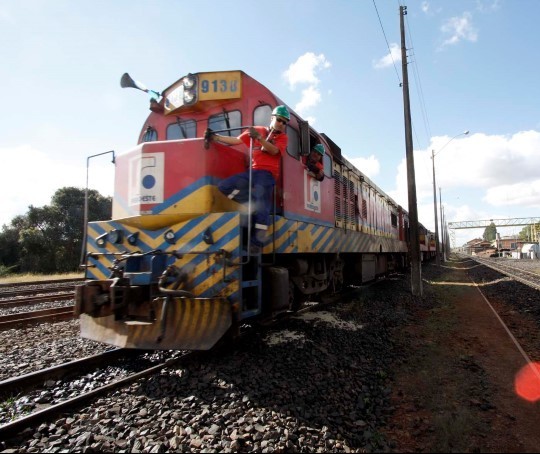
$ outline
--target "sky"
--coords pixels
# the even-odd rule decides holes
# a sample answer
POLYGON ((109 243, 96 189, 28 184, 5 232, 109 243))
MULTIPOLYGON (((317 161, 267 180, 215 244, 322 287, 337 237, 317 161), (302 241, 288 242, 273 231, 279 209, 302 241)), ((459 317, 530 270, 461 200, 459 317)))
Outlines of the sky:
MULTIPOLYGON (((259 81, 342 148, 342 153, 395 200, 408 210, 399 5, 408 6, 405 20, 417 201, 419 222, 434 231, 433 178, 432 152, 435 156, 437 204, 441 195, 445 218, 448 222, 537 217, 540 213, 540 61, 538 57, 540 2, 535 0, 439 0, 435 1, 371 0, 276 0, 269 2, 247 0, 96 0, 89 2, 66 0, 0 0, 0 84, 4 87, 0 128, 0 191, 4 195, 0 207, 0 225, 9 224, 14 216, 27 213, 28 207, 48 205, 54 192, 63 186, 90 187, 105 195, 113 195, 114 168, 110 154, 95 156, 113 149, 117 155, 134 147, 148 112, 148 96, 141 91, 120 88, 120 77, 126 72, 158 93, 189 72, 242 70, 259 81)), ((482 235, 483 229, 455 230, 455 246, 482 235)), ((518 233, 523 227, 498 228, 502 235, 518 233)))

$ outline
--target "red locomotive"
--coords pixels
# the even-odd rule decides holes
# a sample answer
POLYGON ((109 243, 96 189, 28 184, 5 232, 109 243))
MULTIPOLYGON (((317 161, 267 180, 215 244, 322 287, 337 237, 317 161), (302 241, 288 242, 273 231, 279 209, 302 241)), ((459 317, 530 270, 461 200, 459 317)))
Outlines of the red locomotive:
MULTIPOLYGON (((250 148, 243 145, 230 146, 203 140, 206 128, 234 137, 252 125, 268 126, 274 107, 286 104, 260 83, 240 70, 188 74, 160 93, 150 91, 124 74, 121 84, 151 92, 150 114, 144 124, 136 147, 117 158, 112 221, 89 222, 86 261, 86 282, 77 288, 76 311, 80 318, 82 336, 122 347, 157 349, 209 349, 226 333, 246 320, 272 316, 279 312, 297 309, 305 299, 327 292, 335 292, 347 283, 368 281, 407 264, 408 217, 406 212, 342 155, 341 150, 329 137, 316 131, 290 109, 290 120, 287 126, 288 148, 281 158, 281 176, 275 186, 270 227, 261 252, 253 254, 246 243, 251 233, 250 211, 222 194, 217 188, 218 182, 249 167, 250 148), (322 144, 326 151, 323 160, 325 178, 320 182, 308 172, 301 160, 315 144, 322 144)), ((435 250, 431 234, 421 227, 421 247, 424 258, 433 255, 435 250)))

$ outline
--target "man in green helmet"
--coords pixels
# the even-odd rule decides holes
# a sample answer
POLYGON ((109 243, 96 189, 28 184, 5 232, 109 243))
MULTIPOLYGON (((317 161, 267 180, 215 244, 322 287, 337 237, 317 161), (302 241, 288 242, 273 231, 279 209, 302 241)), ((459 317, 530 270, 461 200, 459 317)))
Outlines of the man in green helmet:
POLYGON ((324 179, 324 172, 323 157, 325 153, 324 145, 320 144, 316 144, 310 151, 309 155, 303 158, 303 160, 309 175, 316 179, 316 180, 321 181, 324 179))
MULTIPOLYGON (((272 190, 280 175, 281 156, 285 154, 288 143, 286 128, 291 116, 286 106, 280 104, 272 112, 270 127, 255 126, 250 128, 237 137, 222 136, 209 131, 205 132, 205 140, 234 145, 245 143, 249 148, 251 140, 253 140, 252 171, 252 198, 255 208, 253 219, 254 234, 251 242, 257 247, 263 246, 269 224, 270 211, 272 204, 272 190)), ((248 202, 249 184, 249 172, 247 171, 222 180, 218 186, 219 190, 229 198, 240 203, 248 202)))

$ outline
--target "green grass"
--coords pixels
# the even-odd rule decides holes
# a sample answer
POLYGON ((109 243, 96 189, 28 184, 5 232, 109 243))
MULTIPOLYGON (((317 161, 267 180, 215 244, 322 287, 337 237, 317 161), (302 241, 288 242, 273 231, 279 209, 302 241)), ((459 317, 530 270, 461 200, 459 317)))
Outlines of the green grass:
POLYGON ((84 277, 84 273, 80 272, 75 272, 71 273, 67 273, 53 274, 49 275, 28 273, 20 274, 12 274, 8 276, 0 277, 0 284, 20 283, 25 282, 46 281, 62 279, 75 279, 84 277))

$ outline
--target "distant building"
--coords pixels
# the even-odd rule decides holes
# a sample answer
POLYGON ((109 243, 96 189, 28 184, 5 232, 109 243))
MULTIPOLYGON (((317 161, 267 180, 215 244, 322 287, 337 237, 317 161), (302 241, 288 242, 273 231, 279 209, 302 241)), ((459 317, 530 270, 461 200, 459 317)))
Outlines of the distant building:
MULTIPOLYGON (((520 250, 525 242, 514 235, 515 236, 509 236, 501 237, 498 241, 498 248, 501 250, 513 251, 520 250)), ((497 247, 497 244, 494 245, 497 247)))
POLYGON ((468 254, 473 255, 479 255, 488 256, 497 254, 501 256, 515 256, 519 258, 523 255, 522 252, 523 245, 527 243, 520 239, 515 235, 511 236, 504 236, 492 241, 488 241, 478 238, 468 241, 463 245, 462 250, 468 254))
POLYGON ((478 238, 476 238, 467 242, 464 246, 465 252, 471 255, 483 255, 489 251, 494 252, 493 247, 490 241, 488 241, 478 238))

